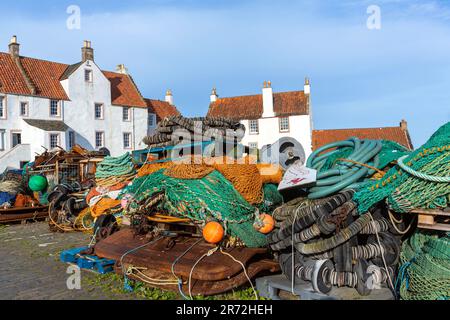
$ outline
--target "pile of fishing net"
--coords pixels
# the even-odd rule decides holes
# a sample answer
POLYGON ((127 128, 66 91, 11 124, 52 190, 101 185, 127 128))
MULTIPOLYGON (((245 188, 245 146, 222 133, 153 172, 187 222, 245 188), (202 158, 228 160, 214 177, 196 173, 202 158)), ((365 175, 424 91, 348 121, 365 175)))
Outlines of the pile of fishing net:
POLYGON ((143 142, 151 148, 172 146, 178 144, 182 139, 184 143, 191 143, 194 139, 195 134, 198 137, 196 141, 203 141, 205 137, 209 140, 218 139, 232 143, 241 141, 245 133, 245 126, 240 123, 241 122, 225 118, 205 118, 201 117, 195 118, 186 118, 182 116, 172 116, 161 121, 158 125, 153 135, 144 138, 143 142))
POLYGON ((318 199, 329 196, 345 189, 358 189, 368 180, 372 178, 378 178, 384 174, 383 169, 396 159, 409 153, 408 149, 394 142, 385 140, 361 140, 357 138, 351 138, 344 141, 340 141, 326 145, 314 151, 308 159, 306 166, 313 169, 317 170, 317 180, 314 186, 307 190, 309 199, 318 199))
POLYGON ((398 164, 389 170, 380 180, 369 183, 356 193, 354 199, 358 204, 358 208, 360 212, 365 212, 373 205, 385 199, 392 210, 401 213, 406 213, 418 208, 443 209, 447 207, 450 201, 450 122, 438 129, 424 145, 408 155, 402 157, 398 160, 398 164))
POLYGON ((403 243, 401 258, 402 265, 399 270, 399 274, 396 285, 400 287, 400 293, 401 299, 408 300, 446 300, 450 299, 450 241, 448 234, 441 236, 423 232, 416 232, 412 237, 403 243))
POLYGON ((104 158, 102 162, 97 165, 95 176, 97 186, 109 187, 117 184, 131 181, 135 177, 136 173, 135 164, 134 164, 130 153, 126 153, 119 157, 112 157, 108 156, 104 158))
POLYGON ((9 170, 7 169, 4 173, 0 175, 0 208, 5 209, 13 207, 19 208, 20 207, 25 207, 34 206, 39 204, 37 200, 33 196, 31 192, 27 187, 26 182, 20 170, 9 170))
MULTIPOLYGON (((166 163, 162 169, 160 164, 148 164, 141 168, 136 179, 122 191, 122 197, 129 199, 127 210, 129 214, 142 213, 163 213, 170 216, 189 219, 201 228, 209 221, 218 221, 223 225, 226 234, 241 241, 248 247, 260 247, 266 244, 264 235, 255 230, 254 225, 262 209, 267 213, 282 202, 282 196, 278 193, 276 185, 266 183, 256 164, 182 164, 166 163)), ((276 168, 274 176, 269 177, 267 181, 276 180, 280 174, 276 168)))

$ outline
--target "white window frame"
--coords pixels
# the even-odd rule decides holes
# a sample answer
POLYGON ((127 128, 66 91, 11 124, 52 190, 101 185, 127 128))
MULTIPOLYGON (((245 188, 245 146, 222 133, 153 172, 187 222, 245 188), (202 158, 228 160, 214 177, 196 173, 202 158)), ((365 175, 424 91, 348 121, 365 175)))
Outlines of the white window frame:
POLYGON ((95 103, 94 106, 94 116, 95 120, 104 120, 104 104, 102 103, 95 103), (97 107, 100 107, 100 117, 97 116, 97 107))
POLYGON ((105 147, 105 132, 103 131, 96 131, 95 134, 95 139, 94 144, 95 142, 95 148, 97 149, 105 147), (101 145, 98 145, 97 142, 97 135, 100 134, 101 136, 101 145))
POLYGON ((94 82, 93 81, 93 70, 91 69, 85 69, 84 72, 84 78, 85 82, 90 83, 94 82))
POLYGON ((6 134, 6 130, 4 129, 0 129, 0 151, 5 151, 6 149, 6 140, 5 142, 6 134))
MULTIPOLYGON (((254 120, 249 120, 249 134, 251 135, 255 135, 259 134, 259 120, 257 119, 252 119, 254 120), (256 122, 256 132, 255 130, 252 130, 252 124, 255 124, 256 122)), ((254 125, 253 128, 254 129, 254 125)))
POLYGON ((128 132, 123 132, 123 148, 127 150, 130 149, 132 149, 132 133, 128 132), (125 137, 127 136, 128 138, 128 147, 125 142, 126 142, 125 137))
POLYGON ((21 145, 22 143, 22 131, 20 130, 11 130, 10 137, 11 141, 10 139, 10 146, 12 150, 15 146, 13 145, 14 144, 14 140, 13 138, 14 134, 20 134, 20 139, 21 137, 20 141, 21 140, 19 144, 15 145, 18 146, 16 145, 21 145))
POLYGON ((19 110, 20 116, 24 117, 28 117, 29 115, 29 103, 26 101, 20 101, 19 104, 19 110), (25 105, 25 113, 22 113, 22 106, 25 105))
POLYGON ((0 95, 0 107, 2 111, 2 115, 0 117, 1 120, 6 120, 7 118, 7 101, 6 96, 4 96, 0 95))
POLYGON ((70 130, 68 133, 68 141, 67 145, 69 149, 71 149, 75 146, 76 142, 76 138, 75 131, 70 130))
POLYGON ((290 130, 290 121, 289 117, 280 117, 279 120, 279 132, 283 133, 291 131, 290 130), (286 123, 281 122, 284 120, 286 120, 287 121, 287 128, 283 127, 283 125, 286 125, 286 123))
POLYGON ((59 118, 61 117, 61 102, 59 100, 51 99, 49 103, 49 113, 50 117, 59 118), (57 113, 56 115, 52 114, 52 102, 56 102, 57 104, 57 113))
POLYGON ((60 133, 51 132, 50 134, 49 132, 49 148, 51 149, 58 148, 56 147, 61 146, 61 137, 60 133), (56 136, 56 145, 54 146, 52 146, 52 137, 53 137, 56 136))
POLYGON ((125 122, 130 122, 131 120, 131 108, 129 107, 122 107, 122 120, 125 122), (125 118, 125 113, 127 110, 127 118, 125 118))

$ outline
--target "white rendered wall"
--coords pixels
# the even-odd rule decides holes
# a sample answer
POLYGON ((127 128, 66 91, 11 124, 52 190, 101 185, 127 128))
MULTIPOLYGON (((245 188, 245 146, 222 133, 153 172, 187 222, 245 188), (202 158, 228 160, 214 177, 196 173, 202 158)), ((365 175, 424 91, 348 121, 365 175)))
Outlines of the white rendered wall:
POLYGON ((260 150, 265 145, 274 143, 279 139, 283 137, 290 137, 294 138, 301 143, 305 151, 306 157, 310 155, 312 151, 312 145, 311 136, 312 132, 310 115, 301 115, 297 116, 289 116, 289 132, 280 132, 279 127, 279 118, 275 117, 269 118, 263 118, 258 120, 259 124, 259 134, 250 134, 249 125, 249 120, 244 120, 240 122, 246 127, 246 132, 242 142, 245 145, 249 145, 249 143, 257 143, 260 150))

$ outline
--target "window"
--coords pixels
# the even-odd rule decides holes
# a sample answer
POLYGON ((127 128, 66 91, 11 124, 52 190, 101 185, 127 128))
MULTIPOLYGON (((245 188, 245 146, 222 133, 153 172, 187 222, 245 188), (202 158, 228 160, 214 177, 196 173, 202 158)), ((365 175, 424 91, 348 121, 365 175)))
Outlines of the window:
POLYGON ((85 72, 85 81, 88 82, 92 82, 93 80, 93 75, 92 70, 86 69, 85 72))
POLYGON ((104 147, 104 132, 96 132, 95 135, 95 142, 96 148, 99 148, 104 147))
POLYGON ((148 123, 150 127, 154 127, 156 125, 155 116, 154 114, 149 114, 148 119, 148 123))
POLYGON ((14 132, 11 134, 12 140, 11 139, 12 144, 11 147, 13 148, 17 146, 18 145, 22 144, 21 135, 21 133, 19 132, 14 132))
POLYGON ((131 133, 123 133, 123 145, 124 149, 130 149, 131 147, 131 133))
POLYGON ((72 149, 75 145, 75 132, 73 131, 69 131, 68 144, 69 149, 72 149))
POLYGON ((250 134, 257 134, 259 133, 259 129, 258 120, 250 120, 249 123, 249 128, 250 134))
POLYGON ((0 119, 6 119, 6 108, 5 97, 1 96, 0 97, 0 119))
POLYGON ((20 102, 20 115, 22 116, 26 116, 24 117, 28 116, 28 102, 20 102))
POLYGON ((256 142, 250 142, 249 144, 249 148, 252 149, 258 149, 258 143, 256 142))
POLYGON ((123 121, 130 121, 130 108, 127 107, 123 107, 123 121))
POLYGON ((51 100, 50 103, 50 116, 57 117, 61 116, 60 115, 60 104, 58 100, 51 100))
POLYGON ((283 118, 279 118, 279 128, 280 132, 288 132, 289 130, 289 118, 285 117, 283 118))
POLYGON ((99 103, 95 104, 95 119, 99 120, 103 119, 103 104, 97 104, 99 103))
POLYGON ((50 149, 53 149, 59 146, 60 144, 59 134, 50 134, 49 137, 49 141, 50 149))
POLYGON ((0 129, 0 151, 4 151, 5 149, 5 135, 6 131, 4 129, 0 129))

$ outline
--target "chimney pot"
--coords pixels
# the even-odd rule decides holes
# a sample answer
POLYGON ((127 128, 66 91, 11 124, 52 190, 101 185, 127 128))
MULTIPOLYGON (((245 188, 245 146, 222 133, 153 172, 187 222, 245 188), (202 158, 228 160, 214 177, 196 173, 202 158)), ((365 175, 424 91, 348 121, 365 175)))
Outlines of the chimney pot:
POLYGON ((304 93, 305 95, 309 95, 311 91, 310 79, 307 77, 305 77, 304 89, 304 93))
POLYGON ((128 74, 128 70, 125 66, 124 64, 119 64, 116 69, 117 72, 123 74, 128 74))

